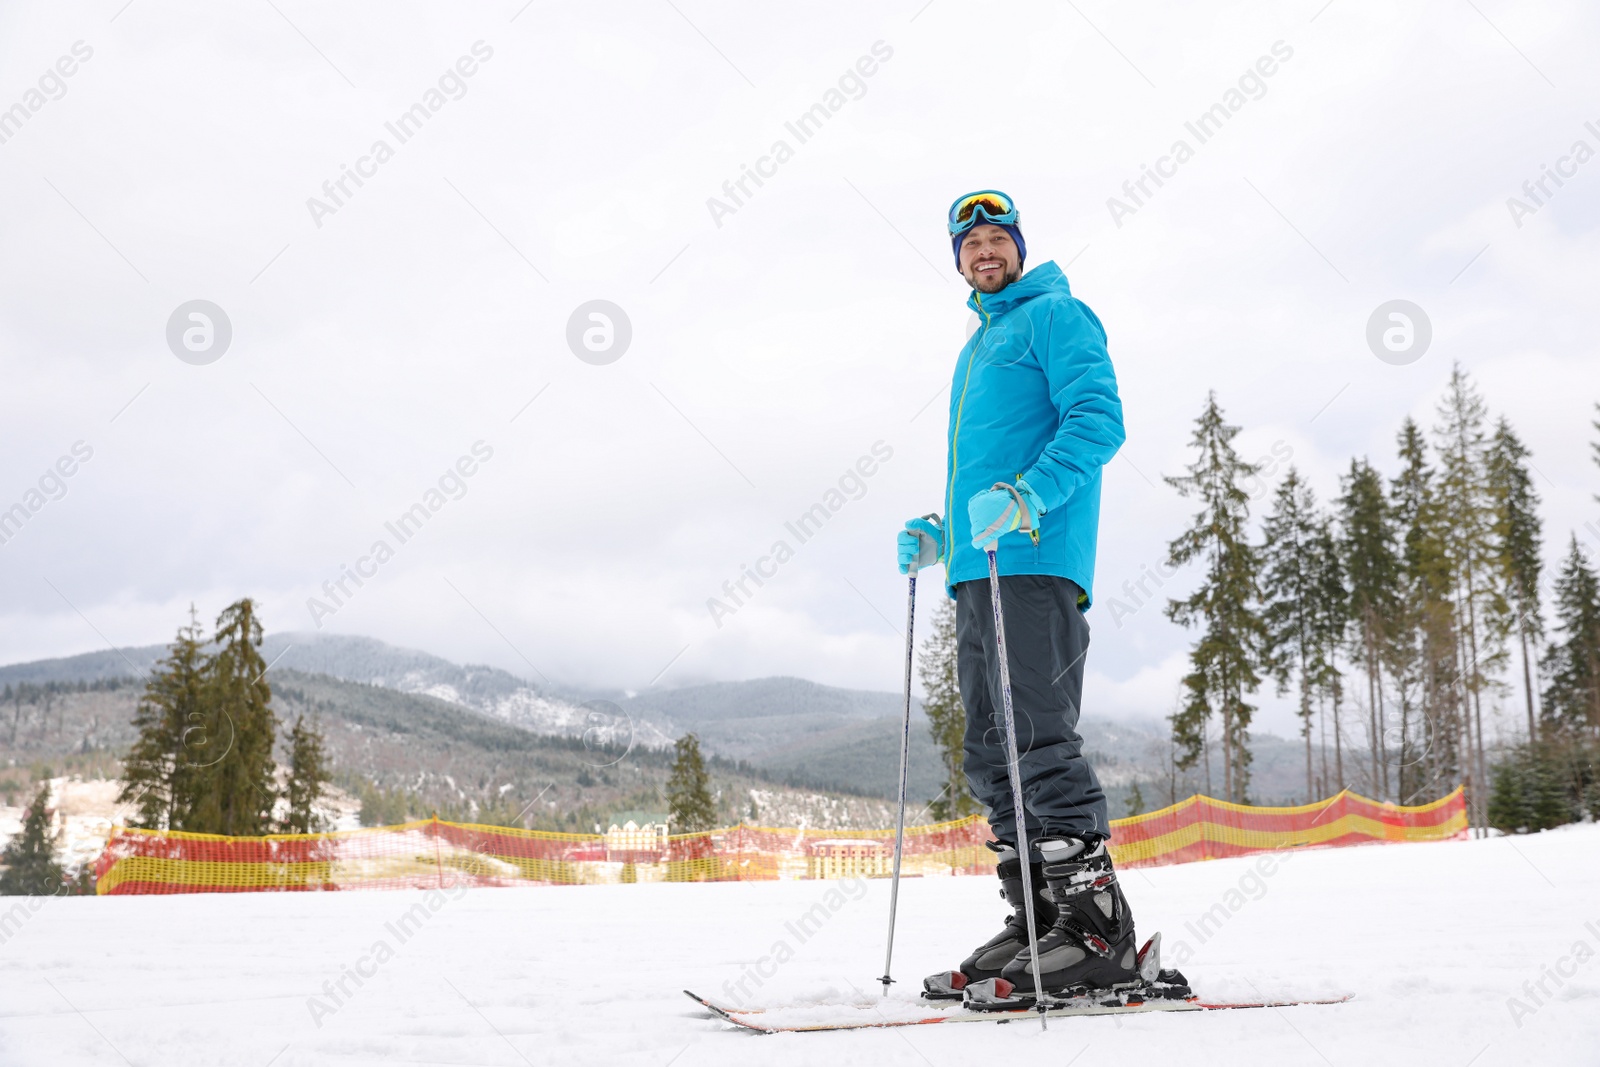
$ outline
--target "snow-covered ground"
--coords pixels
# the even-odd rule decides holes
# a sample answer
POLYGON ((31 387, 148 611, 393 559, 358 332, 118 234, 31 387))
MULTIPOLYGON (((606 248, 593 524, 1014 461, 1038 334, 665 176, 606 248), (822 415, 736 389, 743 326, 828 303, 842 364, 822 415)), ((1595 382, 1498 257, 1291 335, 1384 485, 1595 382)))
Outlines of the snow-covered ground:
MULTIPOLYGON (((772 1004, 872 992, 882 964, 887 882, 632 885, 396 893, 206 895, 140 898, 0 900, 0 1064, 260 1065, 365 1064, 729 1064, 1015 1065, 1188 1064, 1449 1065, 1600 1064, 1600 826, 1580 826, 1532 837, 1322 851, 1125 872, 1125 883, 1143 934, 1159 928, 1199 992, 1216 997, 1354 992, 1355 1000, 1335 1007, 1057 1020, 1042 1034, 1036 1022, 772 1036, 735 1032, 683 998, 681 989, 772 1004)), ((912 996, 919 975, 948 966, 995 927, 1002 913, 991 878, 907 881, 901 897, 896 996, 912 996)))

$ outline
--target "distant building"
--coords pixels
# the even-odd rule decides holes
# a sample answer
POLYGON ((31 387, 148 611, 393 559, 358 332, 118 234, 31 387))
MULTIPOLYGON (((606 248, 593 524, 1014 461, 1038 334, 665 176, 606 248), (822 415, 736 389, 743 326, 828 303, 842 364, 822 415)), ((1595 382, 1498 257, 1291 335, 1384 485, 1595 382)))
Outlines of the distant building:
POLYGON ((603 837, 607 858, 613 862, 638 863, 659 863, 667 850, 668 814, 636 811, 618 813, 612 817, 603 837))
POLYGON ((806 847, 807 877, 814 879, 833 879, 888 876, 892 872, 893 847, 884 842, 870 839, 827 839, 808 843, 806 847))

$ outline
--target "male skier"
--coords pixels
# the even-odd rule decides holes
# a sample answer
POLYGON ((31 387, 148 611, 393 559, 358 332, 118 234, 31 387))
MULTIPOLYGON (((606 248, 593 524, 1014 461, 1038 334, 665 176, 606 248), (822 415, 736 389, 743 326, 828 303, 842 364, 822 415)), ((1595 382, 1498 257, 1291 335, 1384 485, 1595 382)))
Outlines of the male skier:
POLYGON ((971 983, 999 976, 1024 995, 1034 991, 1021 863, 1029 862, 1042 986, 1047 993, 1131 982, 1138 976, 1133 921, 1105 846, 1109 833, 1106 800, 1077 734, 1096 544, 1102 470, 1124 441, 1121 406, 1103 327, 1092 311, 1072 295, 1066 277, 1053 261, 1021 273, 1027 250, 1012 199, 992 189, 960 197, 947 219, 957 266, 973 290, 968 301, 980 324, 957 358, 950 401, 945 519, 911 519, 898 537, 899 570, 943 562, 948 593, 955 599, 959 686, 966 712, 963 770, 993 829, 1003 896, 1014 909, 1004 928, 965 959, 960 970, 927 979, 928 992, 950 994, 971 983), (1019 856, 1003 724, 999 667, 986 549, 996 544, 1029 856, 1019 856))

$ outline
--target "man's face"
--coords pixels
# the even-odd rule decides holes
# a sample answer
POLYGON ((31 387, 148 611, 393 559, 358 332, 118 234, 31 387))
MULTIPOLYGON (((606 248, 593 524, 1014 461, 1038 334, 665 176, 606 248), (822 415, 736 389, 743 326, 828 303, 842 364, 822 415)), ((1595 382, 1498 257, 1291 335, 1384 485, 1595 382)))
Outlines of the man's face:
POLYGON ((1009 234, 999 226, 980 223, 967 232, 960 249, 960 271, 972 287, 980 293, 995 293, 1021 276, 1018 249, 1009 234))

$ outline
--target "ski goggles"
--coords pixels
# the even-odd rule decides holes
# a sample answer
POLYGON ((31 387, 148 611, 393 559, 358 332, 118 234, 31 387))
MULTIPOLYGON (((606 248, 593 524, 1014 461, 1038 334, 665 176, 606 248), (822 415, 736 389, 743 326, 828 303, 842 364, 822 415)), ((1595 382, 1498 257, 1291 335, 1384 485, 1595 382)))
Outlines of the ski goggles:
POLYGON ((1019 213, 1010 197, 996 190, 982 190, 958 198, 950 208, 948 222, 949 233, 954 236, 965 232, 980 222, 1003 225, 1017 224, 1019 213))

